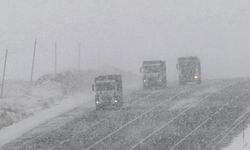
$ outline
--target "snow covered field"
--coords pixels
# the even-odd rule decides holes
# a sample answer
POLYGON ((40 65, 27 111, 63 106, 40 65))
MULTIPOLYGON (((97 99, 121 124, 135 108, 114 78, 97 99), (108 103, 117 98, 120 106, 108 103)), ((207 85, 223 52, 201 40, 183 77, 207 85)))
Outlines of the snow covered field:
POLYGON ((35 113, 59 104, 68 96, 73 94, 85 92, 91 93, 91 85, 93 81, 94 77, 100 74, 114 73, 118 73, 123 75, 124 83, 124 88, 130 89, 138 85, 139 77, 129 72, 126 72, 109 66, 105 66, 100 72, 92 71, 80 72, 76 71, 71 72, 69 71, 58 74, 56 76, 52 75, 45 75, 41 77, 34 83, 30 85, 30 82, 20 81, 9 81, 6 83, 6 87, 3 99, 0 99, 0 129, 7 126, 24 119, 35 114, 35 113))
MULTIPOLYGON (((7 127, 0 130, 0 147, 9 142, 21 136, 21 135, 34 128, 41 124, 46 122, 58 116, 79 106, 83 106, 87 109, 88 108, 94 107, 94 101, 92 101, 91 94, 87 93, 83 93, 81 94, 77 94, 66 98, 59 104, 55 106, 48 109, 45 109, 36 113, 32 116, 25 119, 19 122, 7 127)), ((39 105, 35 106, 39 108, 39 105)))
POLYGON ((7 83, 6 86, 5 94, 3 99, 0 99, 0 129, 7 126, 33 115, 35 113, 50 107, 54 105, 59 104, 62 99, 63 99, 63 95, 60 89, 60 85, 55 83, 49 82, 39 85, 30 85, 30 83, 26 82, 13 81, 7 83))
MULTIPOLYGON (((81 74, 75 73, 66 72, 51 80, 51 76, 44 76, 37 81, 32 84, 30 82, 20 81, 8 81, 6 84, 5 94, 3 99, 0 99, 0 147, 5 144, 21 136, 28 131, 36 127, 41 124, 46 122, 58 116, 75 108, 80 106, 82 108, 87 110, 89 108, 94 109, 94 93, 90 91, 92 82, 94 77, 99 73, 95 72, 89 72, 81 74)), ((123 72, 119 70, 109 71, 110 72, 115 72, 125 74, 125 80, 130 82, 124 82, 124 90, 125 94, 134 90, 134 89, 138 89, 138 83, 135 76, 123 72)), ((109 68, 104 71, 111 70, 115 70, 113 69, 109 68)))

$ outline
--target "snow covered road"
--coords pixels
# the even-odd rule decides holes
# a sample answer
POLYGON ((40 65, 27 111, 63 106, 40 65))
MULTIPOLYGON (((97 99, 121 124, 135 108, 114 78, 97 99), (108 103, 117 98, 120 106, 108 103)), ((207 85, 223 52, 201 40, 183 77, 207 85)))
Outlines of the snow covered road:
MULTIPOLYGON (((35 150, 39 149, 44 150, 72 149, 73 150, 84 149, 88 150, 97 149, 169 149, 183 149, 183 147, 178 147, 190 143, 189 139, 201 140, 202 138, 196 139, 197 136, 207 137, 205 142, 212 142, 207 139, 214 139, 213 135, 201 133, 200 128, 213 133, 219 129, 207 128, 207 124, 210 119, 214 121, 213 125, 220 123, 219 119, 222 111, 223 115, 228 114, 228 110, 232 111, 231 115, 233 119, 227 122, 236 120, 238 115, 244 112, 242 105, 238 105, 236 99, 247 98, 246 90, 241 90, 250 88, 250 84, 243 79, 238 85, 239 80, 218 81, 208 82, 201 85, 171 86, 164 90, 150 91, 137 90, 137 91, 130 93, 125 96, 125 107, 119 110, 95 111, 92 95, 78 95, 74 98, 70 98, 62 104, 44 112, 39 113, 35 116, 6 129, 0 132, 1 149, 6 150, 35 150), (239 107, 240 111, 235 111, 235 109, 230 107, 229 98, 233 105, 239 107), (83 102, 81 97, 89 99, 83 102), (69 112, 62 115, 62 112, 69 112), (162 134, 158 135, 160 130, 162 134)), ((191 150, 202 149, 193 145, 189 149, 191 150)), ((222 132, 225 129, 221 128, 222 132)))

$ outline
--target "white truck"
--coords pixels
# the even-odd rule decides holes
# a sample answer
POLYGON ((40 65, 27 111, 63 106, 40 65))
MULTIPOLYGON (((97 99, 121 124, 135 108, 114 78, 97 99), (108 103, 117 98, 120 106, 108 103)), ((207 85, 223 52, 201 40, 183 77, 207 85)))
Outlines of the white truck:
POLYGON ((201 79, 201 66, 200 59, 198 57, 192 56, 190 57, 182 57, 178 58, 178 64, 176 66, 178 71, 179 77, 179 84, 182 85, 187 84, 185 83, 191 82, 199 84, 201 84, 202 80, 201 79))
POLYGON ((155 60, 151 61, 143 61, 142 68, 141 66, 140 72, 143 73, 143 88, 146 89, 161 88, 165 88, 167 85, 166 65, 165 61, 159 60, 155 60))
POLYGON ((93 86, 92 84, 92 89, 95 93, 95 100, 96 108, 97 110, 107 108, 115 108, 122 107, 123 105, 123 94, 122 79, 121 75, 113 74, 115 75, 103 75, 96 77, 93 86))

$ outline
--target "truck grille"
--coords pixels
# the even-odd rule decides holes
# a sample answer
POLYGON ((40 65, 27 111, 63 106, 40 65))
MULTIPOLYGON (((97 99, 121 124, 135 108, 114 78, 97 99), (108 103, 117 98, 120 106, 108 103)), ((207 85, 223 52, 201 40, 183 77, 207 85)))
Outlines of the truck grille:
POLYGON ((111 101, 112 99, 112 97, 110 96, 101 96, 101 100, 104 101, 111 101))

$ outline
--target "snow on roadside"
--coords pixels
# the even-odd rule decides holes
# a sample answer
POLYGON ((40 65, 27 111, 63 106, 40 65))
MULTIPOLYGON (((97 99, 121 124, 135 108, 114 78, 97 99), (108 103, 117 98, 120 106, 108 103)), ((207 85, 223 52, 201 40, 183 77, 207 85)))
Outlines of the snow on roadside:
POLYGON ((229 146, 223 149, 224 150, 250 150, 250 126, 248 126, 244 131, 244 139, 243 136, 243 132, 237 136, 229 146))
MULTIPOLYGON (((75 108, 80 107, 87 110, 91 109, 95 107, 95 104, 93 99, 94 95, 94 93, 90 91, 86 91, 86 92, 80 94, 80 93, 69 96, 68 97, 63 99, 60 103, 50 108, 37 112, 32 116, 13 124, 13 125, 6 127, 1 130, 0 131, 0 147, 1 147, 10 142, 20 137, 24 134, 38 126, 64 113, 74 109, 75 108)), ((138 85, 135 85, 131 84, 130 86, 126 86, 124 90, 124 92, 128 94, 132 92, 133 90, 138 88, 138 85)))
POLYGON ((54 105, 58 103, 63 99, 63 95, 60 88, 60 85, 55 83, 49 82, 47 82, 43 84, 34 86, 35 85, 31 85, 27 82, 15 82, 11 82, 6 84, 6 92, 3 99, 0 99, 0 129, 1 129, 35 114, 36 112, 49 108, 54 105))
MULTIPOLYGON (((66 95, 63 93, 62 86, 60 83, 52 81, 46 81, 35 85, 31 85, 27 82, 19 82, 15 82, 9 83, 6 90, 5 98, 1 99, 0 100, 0 147, 20 137, 24 134, 33 129, 41 124, 46 122, 60 115, 77 107, 81 107, 81 109, 88 110, 94 108, 95 104, 93 99, 94 93, 88 90, 83 91, 85 92, 70 93, 66 95)), ((125 95, 129 93, 138 88, 138 84, 132 83, 134 84, 124 84, 124 93, 125 95)), ((88 85, 83 86, 90 87, 88 85)))
POLYGON ((0 131, 0 147, 23 135, 25 133, 38 126, 39 125, 48 121, 51 119, 56 117, 79 106, 83 106, 87 108, 95 107, 94 106, 94 102, 92 99, 93 95, 84 93, 86 94, 77 94, 73 96, 70 96, 61 102, 60 104, 48 109, 46 109, 37 113, 30 117, 12 125, 4 128, 0 131))

